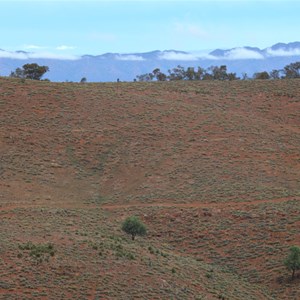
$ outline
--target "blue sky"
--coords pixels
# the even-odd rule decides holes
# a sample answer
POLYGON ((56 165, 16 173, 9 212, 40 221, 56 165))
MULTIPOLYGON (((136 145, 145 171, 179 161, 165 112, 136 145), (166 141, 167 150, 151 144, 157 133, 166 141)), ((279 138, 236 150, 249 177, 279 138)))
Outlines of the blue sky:
POLYGON ((238 0, 232 1, 222 0, 214 1, 210 0, 178 1, 145 1, 141 0, 131 1, 71 0, 59 1, 32 1, 20 0, 0 1, 0 48, 9 51, 21 50, 40 53, 50 56, 64 56, 88 54, 96 55, 111 52, 128 53, 172 49, 188 51, 196 51, 219 48, 228 48, 246 46, 257 46, 261 48, 265 48, 279 42, 287 42, 300 41, 300 20, 299 16, 300 6, 300 1, 280 0, 238 0))

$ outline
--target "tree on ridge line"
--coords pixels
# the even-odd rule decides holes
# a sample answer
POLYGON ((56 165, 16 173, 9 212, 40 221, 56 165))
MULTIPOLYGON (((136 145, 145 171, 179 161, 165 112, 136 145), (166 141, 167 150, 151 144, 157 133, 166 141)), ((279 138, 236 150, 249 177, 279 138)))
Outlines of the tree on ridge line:
POLYGON ((45 73, 49 71, 49 67, 47 66, 39 66, 39 65, 35 63, 30 63, 32 64, 24 64, 22 68, 18 68, 13 72, 11 72, 10 77, 17 78, 29 79, 34 80, 40 80, 45 73))

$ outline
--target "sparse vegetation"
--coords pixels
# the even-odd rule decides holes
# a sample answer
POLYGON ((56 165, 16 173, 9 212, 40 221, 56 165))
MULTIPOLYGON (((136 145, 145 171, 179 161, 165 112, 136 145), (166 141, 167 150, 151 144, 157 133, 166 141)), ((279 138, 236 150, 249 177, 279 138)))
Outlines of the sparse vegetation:
POLYGON ((36 261, 40 262, 49 260, 49 257, 53 257, 55 254, 55 250, 53 244, 49 243, 43 244, 34 244, 31 242, 27 242, 27 243, 19 245, 19 249, 24 251, 28 251, 29 252, 29 256, 36 260, 36 261))
POLYGON ((290 246, 299 244, 300 186, 299 150, 300 106, 299 79, 281 80, 208 80, 204 81, 184 80, 153 83, 62 83, 6 78, 0 78, 0 218, 1 222, 0 273, 0 295, 6 299, 213 299, 247 300, 260 299, 275 300, 300 298, 298 269, 292 282, 292 270, 288 270, 283 262, 290 246), (131 236, 122 232, 121 225, 126 218, 135 215, 148 227, 147 237, 131 242, 131 236), (38 250, 40 257, 30 253, 32 248, 48 249, 49 244, 53 245, 54 255, 38 250))

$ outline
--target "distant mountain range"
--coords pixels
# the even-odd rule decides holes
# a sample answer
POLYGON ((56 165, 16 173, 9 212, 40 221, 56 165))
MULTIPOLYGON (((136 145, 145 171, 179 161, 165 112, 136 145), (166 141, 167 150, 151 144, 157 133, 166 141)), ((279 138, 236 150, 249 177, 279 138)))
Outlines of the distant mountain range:
POLYGON ((24 64, 34 62, 39 64, 48 66, 50 71, 44 76, 52 81, 80 81, 81 78, 86 77, 88 81, 92 82, 101 81, 115 81, 118 79, 122 81, 132 81, 138 75, 150 72, 159 67, 166 75, 168 70, 180 65, 184 67, 200 66, 204 68, 211 66, 227 65, 228 72, 236 72, 239 76, 243 73, 247 73, 251 77, 255 72, 266 71, 270 71, 274 69, 280 69, 291 62, 300 61, 300 42, 294 42, 292 43, 279 43, 265 49, 260 49, 256 47, 240 47, 229 49, 218 49, 205 53, 189 52, 173 50, 155 51, 144 53, 129 53, 125 54, 115 53, 108 53, 100 55, 67 56, 60 56, 49 53, 37 53, 21 51, 11 52, 0 49, 0 75, 7 76, 18 67, 22 67, 24 64))

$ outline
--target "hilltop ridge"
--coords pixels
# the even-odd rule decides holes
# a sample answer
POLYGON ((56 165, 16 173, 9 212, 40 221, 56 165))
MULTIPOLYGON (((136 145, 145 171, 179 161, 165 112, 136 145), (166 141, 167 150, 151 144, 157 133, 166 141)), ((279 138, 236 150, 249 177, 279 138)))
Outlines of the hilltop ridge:
POLYGON ((211 51, 201 52, 193 51, 193 52, 173 50, 157 50, 144 53, 109 53, 93 55, 87 54, 80 56, 70 55, 58 56, 54 54, 46 54, 21 51, 12 52, 0 50, 1 75, 9 75, 11 71, 27 63, 35 62, 41 65, 49 66, 50 70, 46 77, 53 81, 80 81, 84 76, 89 81, 93 82, 102 81, 108 82, 110 81, 115 82, 118 78, 122 81, 133 81, 136 76, 145 73, 153 71, 155 68, 159 68, 164 72, 179 65, 186 67, 192 66, 196 67, 199 66, 207 68, 213 65, 227 65, 230 72, 236 72, 239 76, 243 73, 247 73, 250 77, 256 72, 266 71, 270 72, 274 69, 280 69, 293 62, 300 60, 300 42, 295 42, 291 43, 278 43, 270 47, 263 49, 248 46, 229 49, 218 49, 211 51))

